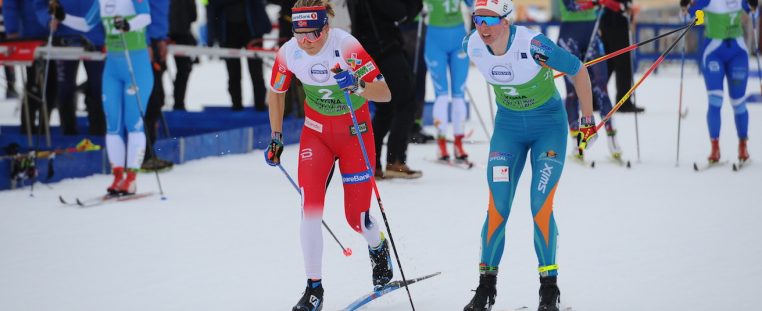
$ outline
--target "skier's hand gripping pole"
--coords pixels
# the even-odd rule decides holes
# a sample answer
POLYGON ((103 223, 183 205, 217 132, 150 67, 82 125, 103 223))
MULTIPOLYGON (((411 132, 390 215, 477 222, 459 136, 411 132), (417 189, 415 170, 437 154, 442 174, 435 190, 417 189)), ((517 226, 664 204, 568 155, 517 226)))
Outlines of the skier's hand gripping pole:
MULTIPOLYGON (((351 256, 352 252, 351 248, 345 248, 334 233, 327 224, 324 220, 321 220, 324 227, 334 239, 341 249, 344 256, 351 256)), ((277 166, 281 171, 287 178, 293 187, 301 197, 302 194, 300 189, 296 183, 280 162, 279 162, 271 166, 277 166)), ((270 164, 268 148, 264 154, 266 162, 270 164)))
POLYGON ((630 89, 618 102, 606 116, 600 121, 596 127, 596 130, 598 130, 605 125, 605 124, 630 96, 634 91, 653 71, 665 58, 671 51, 684 37, 692 28, 694 26, 703 24, 704 20, 704 12, 697 9, 695 18, 673 43, 659 57, 649 68, 645 73, 630 89))
POLYGON ((267 164, 271 166, 276 166, 280 165, 280 157, 283 151, 282 134, 281 132, 273 132, 272 135, 271 141, 266 150, 265 155, 265 159, 267 164))
MULTIPOLYGON (((385 225, 397 263, 409 299, 412 310, 415 310, 414 304, 412 298, 403 269, 402 268, 400 260, 393 237, 389 224, 380 196, 377 185, 374 178, 371 178, 370 181, 372 185, 385 225)), ((366 165, 366 169, 370 171, 373 169, 370 163, 358 123, 350 97, 350 91, 344 91, 343 93, 348 110, 353 123, 353 126, 355 130, 363 156, 366 165)), ((339 74, 342 72, 340 68, 333 68, 332 70, 335 74, 339 74)), ((341 82, 337 81, 339 84, 341 87, 341 82)))
POLYGON ((577 134, 577 138, 579 154, 582 155, 584 150, 588 148, 593 144, 597 137, 597 129, 595 125, 595 119, 593 115, 581 118, 579 133, 577 134))

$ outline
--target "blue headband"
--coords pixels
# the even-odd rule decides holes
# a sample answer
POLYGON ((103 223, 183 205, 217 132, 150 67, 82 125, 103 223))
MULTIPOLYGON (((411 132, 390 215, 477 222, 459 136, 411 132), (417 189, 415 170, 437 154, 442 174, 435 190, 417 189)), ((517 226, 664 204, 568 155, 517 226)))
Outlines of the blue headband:
POLYGON ((328 23, 328 18, 327 13, 325 7, 319 6, 314 6, 312 7, 306 7, 294 8, 292 11, 292 24, 294 29, 311 28, 320 29, 328 23))

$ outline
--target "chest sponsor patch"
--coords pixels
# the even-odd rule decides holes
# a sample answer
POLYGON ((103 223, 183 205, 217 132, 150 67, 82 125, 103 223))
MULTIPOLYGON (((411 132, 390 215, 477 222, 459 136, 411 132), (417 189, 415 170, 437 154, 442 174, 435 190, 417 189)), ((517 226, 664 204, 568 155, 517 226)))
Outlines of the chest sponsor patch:
POLYGON ((507 166, 493 166, 493 176, 492 181, 495 182, 508 182, 510 181, 509 174, 509 167, 507 166))
POLYGON ((498 65, 493 67, 492 67, 490 71, 490 76, 497 81, 504 82, 509 82, 513 80, 514 78, 514 74, 512 69, 511 66, 508 66, 498 65))
POLYGON ((330 77, 329 71, 327 67, 325 65, 318 63, 319 64, 314 64, 310 69, 309 74, 311 78, 315 81, 320 83, 328 81, 330 77))

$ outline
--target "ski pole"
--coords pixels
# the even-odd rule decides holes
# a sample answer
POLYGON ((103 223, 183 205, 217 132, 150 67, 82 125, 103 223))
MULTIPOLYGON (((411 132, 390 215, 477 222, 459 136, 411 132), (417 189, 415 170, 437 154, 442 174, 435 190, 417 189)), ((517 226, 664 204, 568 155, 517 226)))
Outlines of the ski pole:
POLYGON ((586 62, 588 60, 588 56, 592 54, 591 50, 592 50, 595 42, 595 38, 597 37, 601 19, 604 12, 604 9, 601 7, 599 7, 599 11, 596 18, 590 37, 589 42, 585 51, 585 53, 583 56, 583 62, 586 62))
POLYGON ((28 146, 32 147, 33 145, 32 133, 31 112, 29 100, 30 98, 29 90, 27 86, 27 82, 30 77, 27 77, 25 68, 22 68, 21 73, 22 84, 23 88, 22 90, 23 94, 22 103, 22 114, 24 117, 27 140, 28 146))
POLYGON ((415 51, 413 69, 413 76, 417 82, 417 78, 418 70, 420 49, 421 43, 421 39, 423 24, 423 22, 427 14, 426 10, 424 9, 419 17, 417 28, 417 33, 415 51))
POLYGON ((762 65, 760 65, 760 61, 759 54, 760 52, 758 44, 758 37, 759 33, 758 24, 756 20, 758 13, 757 9, 755 7, 753 14, 751 14, 753 26, 754 36, 753 41, 755 53, 755 57, 758 69, 758 73, 760 81, 760 89, 762 92, 762 65))
MULTIPOLYGON (((681 135, 682 105, 683 105, 683 96, 684 74, 684 69, 686 49, 686 43, 683 39, 682 44, 681 60, 680 73, 679 100, 678 105, 677 142, 676 155, 676 159, 675 166, 678 167, 679 165, 680 143, 681 135)), ((687 19, 687 16, 684 17, 687 19)))
MULTIPOLYGON (((49 73, 50 61, 50 53, 46 53, 44 69, 43 77, 43 81, 41 99, 42 105, 41 109, 43 116, 43 121, 41 125, 43 126, 46 141, 46 145, 49 149, 52 144, 51 139, 49 123, 49 112, 48 114, 47 90, 49 73)), ((52 47, 53 29, 50 29, 48 38, 47 43, 48 48, 52 47)))
MULTIPOLYGON (((123 45, 125 57, 127 63, 128 69, 130 76, 132 85, 130 89, 134 92, 136 99, 136 104, 138 105, 138 109, 140 113, 141 119, 145 119, 145 114, 141 104, 138 87, 131 59, 124 32, 120 32, 120 37, 123 45)), ((162 200, 166 200, 159 175, 158 170, 154 170, 160 193, 162 200)), ((153 145, 148 134, 144 133, 146 137, 148 147, 151 148, 151 153, 155 155, 155 151, 153 149, 153 145)))
MULTIPOLYGON (((351 256, 352 252, 351 248, 345 248, 324 220, 321 220, 324 227, 330 234, 341 248, 344 256, 351 256)), ((280 169, 290 182, 294 188, 301 196, 302 194, 301 190, 295 182, 290 175, 279 162, 277 165, 279 169, 280 169)), ((267 150, 265 150, 265 156, 267 159, 267 150)))
MULTIPOLYGON (((635 109, 634 114, 635 128, 636 142, 636 146, 637 160, 639 164, 641 160, 640 146, 639 139, 639 129, 638 116, 639 112, 638 109, 635 109)), ((638 31, 634 24, 633 26, 629 14, 626 18, 628 26, 632 29, 628 30, 629 42, 633 42, 633 31, 638 31)), ((635 53, 630 53, 629 63, 631 75, 634 75, 635 70, 634 69, 634 61, 635 53)), ((634 107, 635 105, 635 94, 633 93, 631 102, 634 107)), ((683 39, 683 43, 685 42, 683 39)))
MULTIPOLYGON (((374 193, 386 227, 395 257, 397 260, 397 266, 399 267, 401 276, 413 311, 415 309, 413 301, 401 263, 389 224, 378 189, 375 178, 371 176, 370 180, 374 193)), ((369 159, 358 123, 350 97, 348 90, 343 92, 346 104, 348 108, 363 156, 367 171, 372 174, 372 170, 369 159)))
MULTIPOLYGON (((602 56, 598 58, 584 63, 585 68, 593 65, 620 55, 636 49, 644 45, 655 41, 662 38, 686 29, 692 27, 693 23, 685 25, 647 40, 640 42, 632 44, 629 46, 608 54, 602 56)), ((553 77, 556 78, 566 75, 565 73, 558 73, 553 77)))
MULTIPOLYGON (((468 87, 464 87, 467 94, 469 98, 469 102, 476 114, 485 133, 487 139, 488 139, 492 136, 488 130, 480 112, 476 106, 474 99, 468 87)), ((492 105, 491 101, 489 104, 492 105)))
POLYGON ((619 101, 612 109, 598 124, 595 128, 596 131, 603 127, 606 121, 608 121, 632 93, 653 71, 665 58, 668 53, 675 47, 678 42, 682 40, 685 35, 690 31, 693 26, 703 24, 704 20, 704 12, 697 9, 695 18, 673 43, 659 57, 649 68, 641 78, 636 83, 619 101))

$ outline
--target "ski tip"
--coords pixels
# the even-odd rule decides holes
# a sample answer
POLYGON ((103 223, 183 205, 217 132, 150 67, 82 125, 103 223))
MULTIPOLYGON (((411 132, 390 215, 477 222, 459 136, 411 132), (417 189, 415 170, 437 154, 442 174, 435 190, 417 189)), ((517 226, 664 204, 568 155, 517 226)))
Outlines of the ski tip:
POLYGON ((626 166, 628 169, 631 168, 631 162, 629 160, 626 162, 626 166))
POLYGON ((591 161, 590 166, 591 168, 595 168, 595 161, 591 161))
POLYGON ((699 169, 697 163, 696 164, 694 161, 693 166, 694 171, 697 171, 698 173, 699 169))
POLYGON ((734 162, 732 165, 732 169, 735 173, 736 172, 738 171, 738 167, 734 162))
POLYGON ((60 202, 65 205, 68 203, 63 199, 63 198, 60 194, 59 197, 58 196, 60 202))

